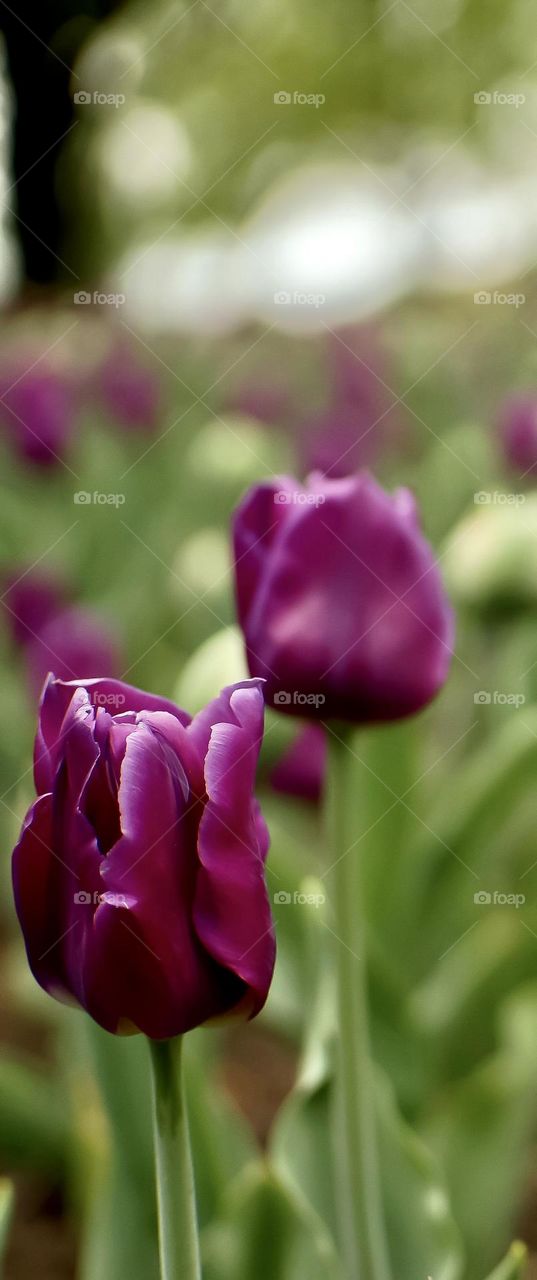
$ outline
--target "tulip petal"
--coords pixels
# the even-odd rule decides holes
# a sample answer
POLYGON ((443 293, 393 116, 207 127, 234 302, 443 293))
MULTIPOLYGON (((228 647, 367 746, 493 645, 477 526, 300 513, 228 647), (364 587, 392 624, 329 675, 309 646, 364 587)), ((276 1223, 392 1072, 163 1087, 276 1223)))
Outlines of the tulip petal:
POLYGON ((146 693, 120 681, 111 679, 84 679, 65 681, 50 676, 44 687, 39 712, 39 725, 35 748, 34 771, 36 790, 41 793, 51 790, 58 756, 58 741, 64 716, 76 690, 82 687, 87 691, 90 701, 95 708, 100 706, 117 713, 149 711, 164 711, 176 717, 182 725, 190 723, 190 717, 167 699, 146 693))
POLYGON ((293 511, 291 503, 293 494, 300 487, 291 477, 281 476, 262 483, 248 493, 236 511, 233 522, 233 534, 235 561, 240 570, 236 576, 236 588, 239 622, 243 625, 259 585, 260 577, 278 535, 293 511))
POLYGON ((224 1013, 241 1001, 245 988, 234 976, 218 966, 204 948, 192 925, 192 903, 196 879, 195 838, 198 817, 181 764, 166 742, 143 721, 127 739, 119 795, 122 836, 101 864, 102 878, 106 899, 98 909, 94 921, 95 944, 89 957, 86 1007, 108 1030, 117 1030, 125 1020, 155 1039, 183 1033, 201 1023, 224 1013), (103 981, 108 992, 103 1004, 103 981))
POLYGON ((250 989, 253 1013, 258 1013, 266 1000, 274 966, 275 946, 271 916, 262 863, 268 845, 265 824, 259 825, 259 812, 252 800, 253 777, 262 735, 263 701, 260 686, 237 686, 228 701, 236 723, 217 723, 212 728, 205 766, 207 801, 199 829, 198 846, 200 865, 194 904, 194 919, 198 935, 216 960, 234 972, 250 989))

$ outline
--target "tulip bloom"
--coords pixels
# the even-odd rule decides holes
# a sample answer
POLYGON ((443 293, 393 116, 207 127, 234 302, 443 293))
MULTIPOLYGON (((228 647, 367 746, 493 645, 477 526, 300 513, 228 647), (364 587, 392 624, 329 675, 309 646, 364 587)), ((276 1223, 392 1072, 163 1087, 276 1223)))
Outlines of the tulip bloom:
MULTIPOLYGON (((17 573, 13 572, 6 579, 1 601, 5 610, 6 622, 15 643, 24 647, 65 605, 65 587, 60 581, 36 572, 22 569, 17 573)), ((52 663, 49 663, 46 674, 52 663)))
POLYGON ((366 471, 339 481, 312 475, 304 488, 288 476, 263 483, 250 490, 235 514, 234 529, 238 615, 245 636, 250 673, 265 677, 266 701, 285 713, 323 719, 331 717, 358 723, 397 719, 418 711, 433 698, 446 680, 453 644, 453 618, 433 553, 421 532, 413 498, 405 489, 388 495, 366 471))
POLYGON ((79 671, 89 670, 96 674, 107 672, 115 676, 123 667, 117 638, 113 629, 102 620, 96 612, 76 605, 59 610, 46 620, 33 636, 29 637, 24 653, 29 682, 32 692, 36 695, 40 694, 45 680, 52 669, 60 679, 69 680, 79 671))
POLYGON ((76 407, 72 388, 66 377, 54 370, 37 367, 17 377, 15 369, 10 380, 5 373, 0 381, 0 423, 11 440, 16 451, 23 459, 40 466, 56 465, 61 462, 73 431, 76 407))
POLYGON ((537 396, 525 393, 514 397, 505 404, 501 413, 500 424, 501 441, 506 461, 510 467, 524 476, 537 470, 537 396))
POLYGON ((139 363, 134 352, 119 342, 100 370, 100 389, 103 403, 106 410, 123 428, 152 432, 157 426, 161 405, 161 384, 159 378, 145 365, 139 363))
POLYGON ((327 761, 327 749, 326 734, 321 725, 311 723, 302 729, 271 771, 269 778, 271 787, 277 792, 295 797, 316 804, 320 802, 325 784, 327 761))
POLYGON ((169 702, 113 680, 62 681, 50 677, 41 702, 34 772, 38 798, 27 816, 13 859, 15 901, 32 971, 43 988, 60 999, 74 999, 106 1030, 117 1033, 140 1031, 155 1039, 167 1039, 225 1014, 256 1015, 266 1000, 274 963, 274 941, 263 867, 268 845, 267 831, 252 793, 263 724, 263 698, 259 681, 246 681, 226 689, 193 719, 169 702))

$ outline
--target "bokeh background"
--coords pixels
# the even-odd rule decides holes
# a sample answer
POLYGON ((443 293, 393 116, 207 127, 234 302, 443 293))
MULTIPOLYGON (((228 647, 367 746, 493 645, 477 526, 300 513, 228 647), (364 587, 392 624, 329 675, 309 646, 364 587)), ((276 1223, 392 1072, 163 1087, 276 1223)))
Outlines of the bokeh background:
MULTIPOLYGON (((228 531, 232 509, 248 484, 267 474, 318 468, 335 477, 367 464, 387 486, 412 486, 458 613, 457 643, 450 681, 436 704, 413 724, 371 731, 358 740, 363 848, 369 919, 375 1054, 392 1085, 392 1177, 419 1190, 425 1215, 418 1229, 424 1278, 482 1280, 516 1233, 537 1251, 537 798, 537 292, 537 28, 530 0, 333 0, 329 6, 294 0, 154 0, 153 4, 66 0, 10 6, 0 0, 0 487, 0 883, 0 1169, 7 1179, 0 1197, 6 1280, 156 1276, 146 1060, 139 1041, 117 1043, 41 993, 29 975, 11 901, 9 854, 32 793, 30 765, 38 690, 49 668, 69 678, 108 671, 194 709, 243 670, 242 647, 235 628, 228 531), (513 421, 523 444, 512 449, 513 421)), ((255 1205, 267 1224, 274 1208, 256 1160, 263 1149, 280 1190, 301 1182, 320 1217, 331 1217, 329 1186, 315 1183, 299 1102, 326 1141, 323 1094, 332 1009, 330 863, 320 812, 326 744, 321 730, 294 749, 300 727, 269 712, 259 787, 273 838, 269 877, 280 951, 268 1009, 253 1027, 192 1035, 193 1125, 208 1280, 231 1280, 241 1205, 255 1205)), ((287 1278, 270 1229, 263 1243, 240 1237, 253 1274, 287 1278)), ((309 1255, 289 1280, 323 1276, 309 1255)), ((285 1222, 302 1259, 304 1222, 285 1222)), ((400 1265, 411 1245, 401 1222, 400 1265)))

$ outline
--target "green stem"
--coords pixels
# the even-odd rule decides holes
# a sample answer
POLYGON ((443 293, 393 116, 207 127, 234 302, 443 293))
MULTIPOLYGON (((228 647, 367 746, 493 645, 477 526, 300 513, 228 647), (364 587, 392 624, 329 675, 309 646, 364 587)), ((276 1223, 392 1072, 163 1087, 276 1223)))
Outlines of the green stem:
POLYGON ((353 816, 359 766, 352 753, 349 740, 342 737, 337 727, 338 737, 330 735, 330 764, 328 794, 328 811, 332 841, 335 919, 339 1034, 336 1097, 338 1148, 336 1152, 336 1174, 341 1180, 338 1195, 347 1280, 390 1280, 390 1269, 378 1162, 374 1074, 370 1051, 367 998, 366 948, 360 850, 353 816))
POLYGON ((183 1083, 181 1054, 182 1037, 164 1041, 149 1041, 152 1068, 153 1104, 161 1273, 162 1280, 201 1280, 194 1182, 183 1083))

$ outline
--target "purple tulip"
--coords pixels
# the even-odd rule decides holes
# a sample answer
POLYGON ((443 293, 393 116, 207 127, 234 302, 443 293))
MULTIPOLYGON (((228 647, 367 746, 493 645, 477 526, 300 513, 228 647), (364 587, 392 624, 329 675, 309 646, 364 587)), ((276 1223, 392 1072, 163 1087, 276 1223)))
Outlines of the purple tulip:
POLYGON ((503 407, 500 418, 500 429, 503 451, 508 465, 516 471, 525 475, 537 468, 537 395, 521 394, 510 399, 503 407))
POLYGON ((40 366, 18 376, 14 372, 10 378, 4 373, 0 380, 0 423, 17 452, 26 460, 39 465, 54 465, 61 462, 69 439, 72 433, 75 413, 75 402, 72 388, 66 377, 52 369, 44 369, 40 366))
POLYGON ((228 399, 225 405, 226 410, 237 412, 269 426, 281 425, 289 414, 291 401, 290 392, 279 382, 268 382, 264 380, 244 384, 233 396, 228 399))
POLYGON ((22 646, 27 645, 40 631, 65 605, 65 593, 63 585, 53 578, 33 571, 22 570, 18 573, 12 573, 7 577, 2 597, 2 601, 9 629, 15 643, 22 646))
POLYGON ((327 343, 329 396, 327 405, 315 416, 304 422, 301 433, 301 464, 304 471, 318 470, 334 479, 351 474, 361 467, 374 464, 388 447, 393 450, 401 433, 401 412, 395 394, 391 392, 385 380, 383 355, 377 336, 366 330, 344 330, 327 343))
POLYGON ((227 688, 193 719, 170 702, 111 679, 66 682, 50 678, 41 702, 35 757, 37 799, 26 818, 13 863, 15 901, 32 971, 43 988, 60 999, 73 999, 107 1030, 116 1033, 140 1031, 155 1039, 168 1038, 223 1015, 255 1016, 266 1001, 274 964, 275 944, 263 868, 268 845, 268 833, 253 794, 254 777, 263 729, 263 698, 259 681, 246 681, 227 688))
POLYGON ((434 697, 446 679, 453 645, 453 617, 433 553, 421 532, 412 495, 404 489, 389 495, 364 471, 339 481, 312 474, 304 489, 289 476, 262 483, 249 492, 236 512, 234 526, 238 615, 245 636, 250 673, 265 677, 266 702, 289 714, 363 722, 397 719, 418 711, 434 697))
POLYGON ((76 678, 76 672, 90 671, 94 677, 109 671, 114 676, 120 673, 122 662, 116 635, 112 628, 105 624, 96 613, 79 606, 72 606, 54 612, 26 643, 25 658, 31 688, 34 694, 40 693, 47 675, 53 670, 59 679, 69 680, 76 678))
POLYGON ((325 731, 320 725, 312 723, 305 726, 284 753, 270 774, 270 784, 275 791, 317 804, 321 799, 326 775, 327 757, 327 747, 325 731))
POLYGON ((158 422, 161 399, 161 381, 145 364, 140 364, 133 353, 124 345, 118 344, 102 366, 100 373, 100 392, 107 412, 124 427, 150 432, 154 430, 158 422))

